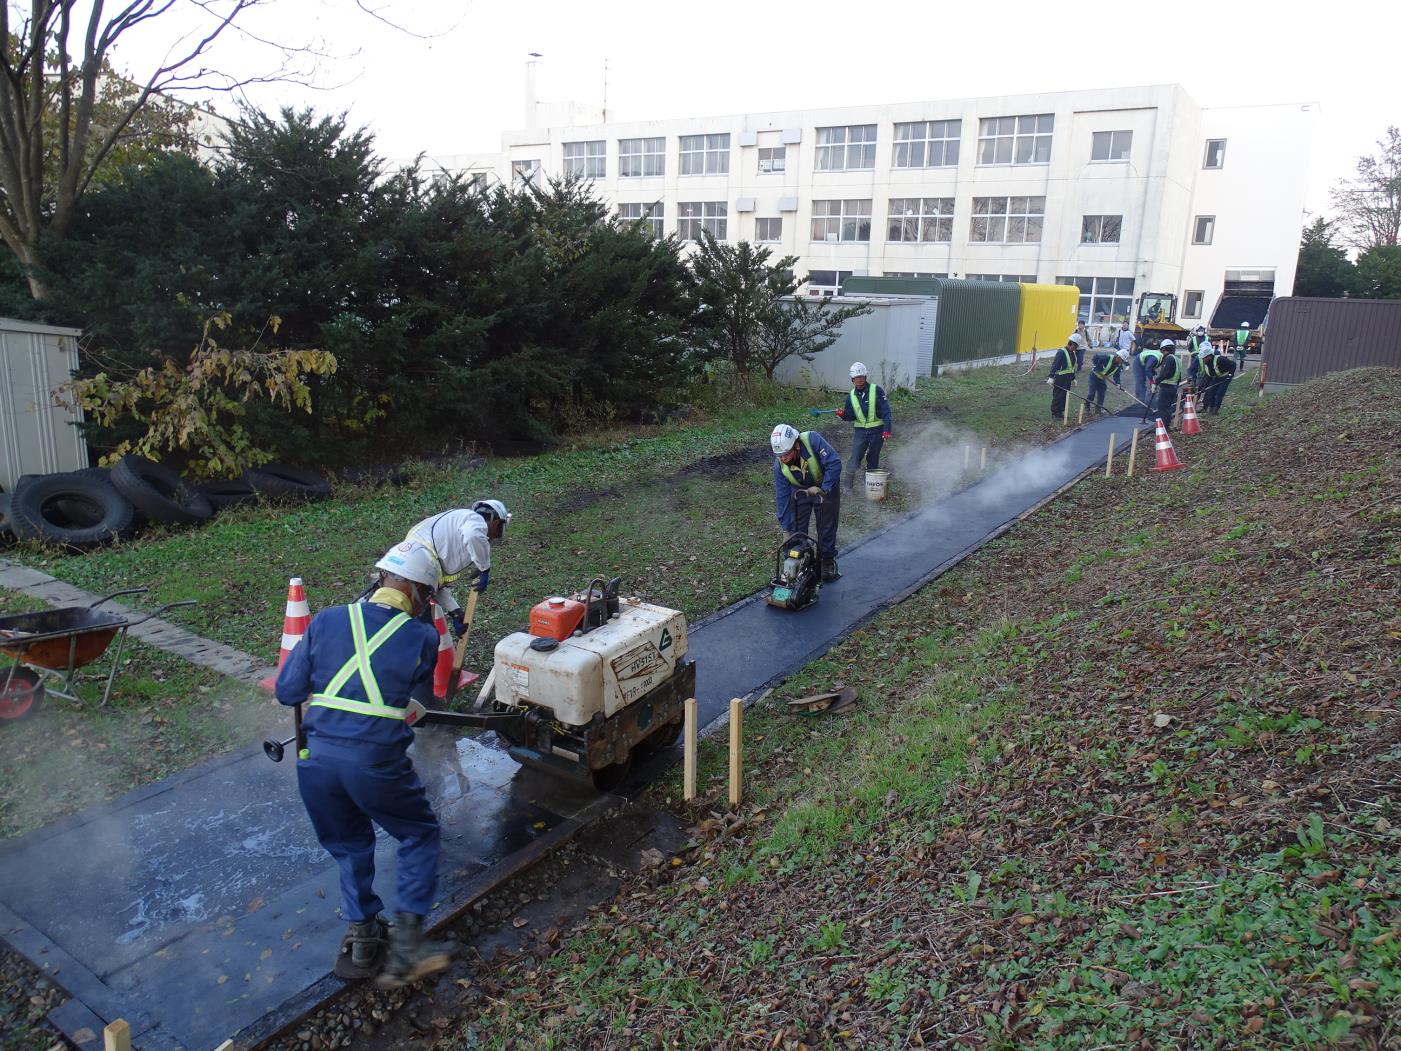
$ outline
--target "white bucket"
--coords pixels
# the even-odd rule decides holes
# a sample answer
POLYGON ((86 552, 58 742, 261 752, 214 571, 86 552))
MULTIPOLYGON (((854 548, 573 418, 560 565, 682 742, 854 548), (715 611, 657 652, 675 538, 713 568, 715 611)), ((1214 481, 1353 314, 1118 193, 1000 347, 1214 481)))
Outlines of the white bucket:
POLYGON ((873 501, 883 501, 887 495, 887 486, 889 471, 882 469, 865 471, 865 489, 867 499, 873 501))

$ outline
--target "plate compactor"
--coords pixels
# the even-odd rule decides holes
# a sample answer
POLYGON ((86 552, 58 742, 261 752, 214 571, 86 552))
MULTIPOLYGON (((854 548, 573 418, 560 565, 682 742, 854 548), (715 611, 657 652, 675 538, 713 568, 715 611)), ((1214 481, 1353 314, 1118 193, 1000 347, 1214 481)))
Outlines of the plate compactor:
POLYGON ((620 580, 597 578, 581 593, 549 598, 531 608, 529 628, 503 637, 494 648, 495 701, 489 710, 475 713, 436 712, 411 703, 409 725, 433 723, 492 728, 509 746, 509 754, 524 765, 575 780, 590 781, 601 790, 611 789, 624 778, 633 760, 674 743, 683 728, 685 699, 695 695, 696 667, 688 655, 687 621, 681 612, 618 595, 620 580))
POLYGON ((767 600, 770 605, 792 610, 801 609, 817 601, 821 587, 821 562, 816 540, 806 533, 796 533, 789 536, 777 550, 775 561, 775 574, 767 600))

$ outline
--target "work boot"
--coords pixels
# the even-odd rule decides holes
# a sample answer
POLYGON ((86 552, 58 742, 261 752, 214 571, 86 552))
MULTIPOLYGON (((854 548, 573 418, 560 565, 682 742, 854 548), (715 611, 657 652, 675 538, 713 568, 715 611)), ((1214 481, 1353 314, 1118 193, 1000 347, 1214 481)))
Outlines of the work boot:
POLYGON ((348 980, 359 980, 370 977, 378 972, 384 964, 388 947, 388 928, 379 915, 365 921, 350 924, 341 944, 333 970, 337 977, 348 980))
POLYGON ((836 558, 822 559, 821 578, 823 582, 829 582, 837 580, 840 576, 836 558))
POLYGON ((401 912, 396 914, 395 922, 389 931, 389 959, 375 981, 379 987, 389 989, 398 988, 424 977, 439 973, 450 966, 452 956, 458 948, 454 940, 432 941, 425 938, 422 931, 423 917, 401 912))

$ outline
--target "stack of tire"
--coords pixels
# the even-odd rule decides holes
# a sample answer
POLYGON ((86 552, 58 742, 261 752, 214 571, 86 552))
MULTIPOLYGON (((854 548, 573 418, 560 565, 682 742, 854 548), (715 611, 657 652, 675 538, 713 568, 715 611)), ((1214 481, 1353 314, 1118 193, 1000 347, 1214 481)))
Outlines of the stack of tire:
POLYGON ((0 543, 14 539, 49 543, 80 551, 134 535, 143 524, 196 525, 211 518, 217 511, 258 500, 277 503, 320 501, 332 495, 329 483, 318 475, 276 463, 247 471, 237 479, 198 485, 168 467, 135 455, 126 455, 111 468, 88 468, 73 472, 21 476, 12 494, 0 493, 0 543))

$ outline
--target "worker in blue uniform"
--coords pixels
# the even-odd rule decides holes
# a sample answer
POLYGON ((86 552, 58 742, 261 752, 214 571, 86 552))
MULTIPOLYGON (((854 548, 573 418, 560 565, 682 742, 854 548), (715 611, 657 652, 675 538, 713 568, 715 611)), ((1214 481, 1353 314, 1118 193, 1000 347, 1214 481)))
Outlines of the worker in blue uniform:
POLYGON ((835 411, 836 417, 854 422, 853 443, 846 483, 848 490, 855 485, 864 459, 866 471, 877 471, 883 443, 891 438, 893 429, 892 411, 886 394, 881 387, 868 381, 868 370, 863 362, 854 362, 849 369, 852 386, 843 405, 835 411))
POLYGON ((389 989, 448 968, 453 945, 425 940, 422 926, 434 900, 440 847, 440 826, 407 752, 414 735, 403 715, 410 699, 430 701, 439 641, 436 630, 419 619, 440 584, 436 558, 422 543, 408 540, 393 547, 375 567, 383 572, 379 587, 366 601, 327 608, 315 616, 276 678, 275 695, 283 705, 307 704, 302 724, 306 744, 297 761, 298 786, 318 840, 339 865, 344 914, 350 924, 335 961, 336 975, 357 980, 378 973, 378 984, 389 989), (376 824, 399 842, 397 908, 394 925, 387 928, 381 915, 383 904, 373 889, 376 824))
POLYGON ((1065 346, 1058 350, 1051 364, 1051 375, 1047 380, 1047 385, 1053 385, 1053 397, 1051 407, 1051 417, 1058 421, 1063 418, 1066 410, 1067 395, 1074 382, 1079 366, 1079 353, 1082 343, 1082 338, 1077 332, 1070 335, 1065 346))
POLYGON ((1125 351, 1103 351, 1093 355, 1089 386, 1089 395, 1087 402, 1092 413, 1099 414, 1104 413, 1104 402, 1108 383, 1113 382, 1122 392, 1123 388, 1120 376, 1121 371, 1129 362, 1129 353, 1125 351))
MULTIPOLYGON (((1165 429, 1169 431, 1173 430, 1177 405, 1178 387, 1185 375, 1185 371, 1176 353, 1175 341, 1166 338, 1160 345, 1162 357, 1153 377, 1156 393, 1156 416, 1163 420, 1165 429)), ((1143 419, 1146 420, 1154 410, 1145 406, 1143 419)))
POLYGON ((777 520, 787 535, 807 532, 809 521, 815 511, 822 579, 829 582, 839 578, 836 539, 840 502, 840 481, 842 462, 835 449, 815 431, 799 432, 789 425, 779 424, 771 432, 771 448, 775 457, 773 474, 777 520))

